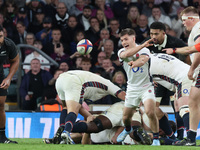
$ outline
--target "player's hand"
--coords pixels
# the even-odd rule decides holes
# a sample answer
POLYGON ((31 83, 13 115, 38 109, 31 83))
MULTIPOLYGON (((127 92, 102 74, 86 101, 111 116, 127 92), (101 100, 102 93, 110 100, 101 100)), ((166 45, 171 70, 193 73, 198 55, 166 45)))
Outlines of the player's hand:
POLYGON ((173 49, 171 48, 168 48, 161 50, 164 51, 168 54, 173 54, 173 49))
POLYGON ((128 62, 128 65, 131 66, 131 69, 135 67, 134 62, 135 61, 132 61, 128 62))
POLYGON ((154 39, 150 39, 148 40, 142 44, 145 48, 146 47, 153 46, 153 42, 152 44, 153 40, 154 39))
POLYGON ((91 122, 92 121, 97 117, 95 116, 91 115, 87 117, 87 123, 91 122))
POLYGON ((195 81, 195 80, 194 76, 193 78, 194 70, 190 68, 189 72, 188 73, 188 78, 191 80, 195 81))
POLYGON ((0 88, 7 89, 8 89, 8 88, 10 85, 11 80, 7 78, 5 78, 2 82, 0 86, 0 88))

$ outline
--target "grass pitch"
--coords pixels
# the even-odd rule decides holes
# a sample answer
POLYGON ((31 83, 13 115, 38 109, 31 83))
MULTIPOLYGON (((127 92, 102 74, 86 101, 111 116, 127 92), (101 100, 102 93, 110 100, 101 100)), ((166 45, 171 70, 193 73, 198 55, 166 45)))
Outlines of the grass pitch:
MULTIPOLYGON (((199 150, 200 147, 196 146, 197 147, 180 146, 182 147, 176 146, 152 146, 134 145, 83 145, 79 144, 73 145, 63 145, 57 144, 59 145, 51 144, 44 144, 42 140, 43 139, 12 139, 15 140, 20 144, 0 144, 0 149, 3 150, 161 150, 159 149, 166 150, 192 150, 197 149, 199 150)), ((200 140, 198 140, 197 143, 198 146, 200 144, 200 140)))

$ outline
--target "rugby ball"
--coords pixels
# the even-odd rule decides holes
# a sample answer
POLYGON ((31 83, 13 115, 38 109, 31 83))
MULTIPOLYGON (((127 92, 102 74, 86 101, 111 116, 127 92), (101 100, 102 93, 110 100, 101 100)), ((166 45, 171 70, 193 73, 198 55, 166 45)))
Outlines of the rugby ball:
POLYGON ((93 47, 92 43, 87 39, 82 39, 82 40, 78 42, 77 47, 77 51, 82 55, 86 55, 90 53, 92 51, 93 47))

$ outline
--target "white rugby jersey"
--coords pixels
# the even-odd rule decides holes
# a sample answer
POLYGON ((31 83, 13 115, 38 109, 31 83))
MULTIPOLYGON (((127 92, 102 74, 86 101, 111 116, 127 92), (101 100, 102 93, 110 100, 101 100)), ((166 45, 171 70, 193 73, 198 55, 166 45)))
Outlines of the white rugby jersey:
MULTIPOLYGON (((188 46, 194 46, 196 44, 195 41, 200 35, 200 20, 199 23, 198 21, 192 29, 189 36, 188 41, 188 46)), ((195 53, 193 53, 191 54, 190 55, 191 62, 193 62, 195 53)), ((195 70, 199 70, 200 68, 200 64, 197 68, 199 68, 195 70)))
POLYGON ((132 69, 131 68, 128 64, 128 62, 132 60, 134 61, 138 59, 140 55, 144 54, 145 55, 150 55, 150 53, 149 49, 145 48, 141 49, 139 52, 132 56, 127 58, 123 59, 120 58, 120 53, 126 50, 123 48, 118 51, 118 53, 119 59, 122 64, 124 69, 126 72, 128 79, 127 83, 128 87, 128 88, 136 90, 143 89, 141 88, 147 87, 151 85, 152 85, 149 74, 149 64, 148 62, 144 64, 144 65, 140 67, 136 67, 132 69))
MULTIPOLYGON (((161 80, 167 81, 167 82, 172 84, 177 87, 178 92, 179 92, 182 86, 182 81, 187 78, 187 74, 189 70, 190 66, 187 64, 181 61, 175 57, 171 55, 160 53, 150 54, 150 74, 153 78, 154 80, 168 89, 173 91, 174 87, 173 86, 162 81, 161 80)), ((179 98, 182 95, 178 95, 179 98)), ((181 94, 180 92, 179 94, 181 94)))
MULTIPOLYGON (((112 95, 116 97, 122 90, 117 86, 112 83, 111 81, 104 78, 98 75, 87 71, 77 70, 71 70, 73 71, 68 71, 61 74, 60 74, 59 78, 63 76, 67 78, 69 76, 76 76, 75 80, 78 77, 79 80, 73 81, 78 83, 76 84, 82 87, 80 98, 80 101, 86 100, 91 101, 95 101, 100 99, 107 95, 112 95)), ((65 84, 69 84, 70 87, 70 83, 62 83, 65 84)), ((72 80, 71 82, 73 82, 72 80)))
POLYGON ((181 61, 175 57, 171 55, 160 53, 150 54, 150 75, 154 77, 158 76, 162 76, 164 78, 162 79, 168 78, 176 81, 177 82, 181 83, 184 78, 187 77, 187 74, 189 70, 190 66, 187 64, 181 61))

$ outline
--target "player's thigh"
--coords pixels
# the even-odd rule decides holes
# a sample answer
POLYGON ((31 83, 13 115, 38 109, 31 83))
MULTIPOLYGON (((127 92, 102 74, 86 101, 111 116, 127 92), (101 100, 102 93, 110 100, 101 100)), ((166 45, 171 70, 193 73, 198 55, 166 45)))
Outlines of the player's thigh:
POLYGON ((189 101, 190 105, 192 101, 193 104, 193 102, 196 103, 200 102, 200 88, 195 87, 191 87, 190 93, 189 96, 189 101))

